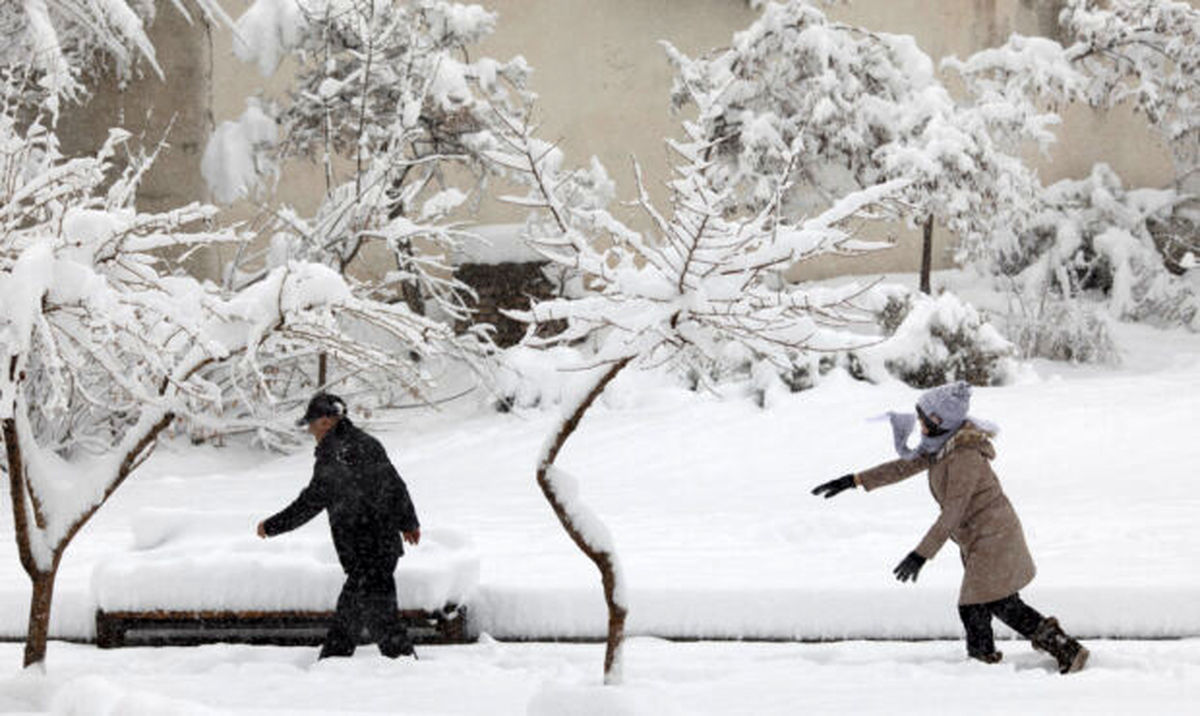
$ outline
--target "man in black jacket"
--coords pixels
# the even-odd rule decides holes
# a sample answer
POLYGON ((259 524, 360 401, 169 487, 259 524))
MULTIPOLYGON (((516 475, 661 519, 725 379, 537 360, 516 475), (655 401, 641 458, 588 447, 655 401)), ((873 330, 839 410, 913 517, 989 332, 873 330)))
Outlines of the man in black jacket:
POLYGON ((340 397, 321 392, 312 398, 297 425, 305 426, 317 441, 315 469, 310 483, 290 505, 258 525, 258 536, 265 538, 294 530, 326 509, 334 545, 347 578, 338 599, 334 621, 325 638, 319 657, 351 656, 364 629, 385 656, 415 655, 413 646, 399 617, 394 572, 399 557, 404 553, 403 542, 420 543, 420 525, 406 487, 380 443, 355 426, 346 415, 345 403, 340 397))

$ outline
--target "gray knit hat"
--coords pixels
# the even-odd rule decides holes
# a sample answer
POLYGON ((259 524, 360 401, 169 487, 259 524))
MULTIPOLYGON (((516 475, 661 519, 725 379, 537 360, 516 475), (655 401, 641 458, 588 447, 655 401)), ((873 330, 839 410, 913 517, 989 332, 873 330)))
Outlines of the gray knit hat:
POLYGON ((928 390, 919 397, 917 405, 939 427, 949 432, 954 432, 965 422, 969 409, 971 393, 971 385, 963 380, 958 382, 944 385, 928 390))
MULTIPOLYGON (((960 381, 928 390, 918 398, 917 408, 926 415, 941 428, 936 434, 922 435, 916 448, 909 448, 907 443, 917 421, 917 416, 910 413, 890 412, 886 414, 891 424, 895 449, 898 455, 906 460, 919 456, 934 456, 967 421, 971 394, 971 384, 960 381)), ((998 432, 998 427, 988 422, 972 417, 970 421, 992 435, 998 432)))

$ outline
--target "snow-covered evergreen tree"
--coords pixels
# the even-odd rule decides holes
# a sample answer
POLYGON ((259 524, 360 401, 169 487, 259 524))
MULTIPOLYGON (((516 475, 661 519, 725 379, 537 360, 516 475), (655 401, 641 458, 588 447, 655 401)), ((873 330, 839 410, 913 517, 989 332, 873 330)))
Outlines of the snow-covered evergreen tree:
MULTIPOLYGON (((761 208, 786 181, 786 211, 804 213, 823 209, 845 192, 891 179, 904 179, 907 186, 891 212, 925 227, 927 244, 935 221, 959 237, 978 242, 997 232, 1015 230, 1038 187, 1035 176, 1015 152, 1020 149, 995 132, 1002 119, 1013 122, 1006 106, 959 105, 938 79, 933 62, 910 37, 874 32, 830 20, 813 0, 766 3, 760 19, 734 37, 729 47, 694 60, 667 45, 677 72, 673 96, 676 106, 695 105, 699 116, 688 129, 694 141, 708 141, 703 154, 720 167, 713 180, 729 191, 734 206, 761 208), (785 160, 795 155, 789 173, 781 173, 785 160)), ((1021 118, 1024 132, 1047 121, 1041 113, 1021 118)))

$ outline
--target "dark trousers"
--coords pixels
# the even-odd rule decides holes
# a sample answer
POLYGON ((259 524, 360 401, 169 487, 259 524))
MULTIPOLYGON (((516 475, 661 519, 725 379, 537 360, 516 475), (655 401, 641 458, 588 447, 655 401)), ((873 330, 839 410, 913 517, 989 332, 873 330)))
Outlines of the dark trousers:
POLYGON ((338 599, 334 621, 326 635, 319 657, 351 656, 362 639, 377 643, 381 653, 390 658, 413 653, 412 645, 405 628, 399 618, 395 582, 391 569, 349 573, 338 599))
POLYGON ((965 628, 968 653, 986 655, 995 652, 995 647, 991 620, 994 616, 1023 636, 1031 638, 1044 617, 1021 600, 1019 594, 1015 593, 1007 597, 992 602, 959 606, 959 614, 965 628))

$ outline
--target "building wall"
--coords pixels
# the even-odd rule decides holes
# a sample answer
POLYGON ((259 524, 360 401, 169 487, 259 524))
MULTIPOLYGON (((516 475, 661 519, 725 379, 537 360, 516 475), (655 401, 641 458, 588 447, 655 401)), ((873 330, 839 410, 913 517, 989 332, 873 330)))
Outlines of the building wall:
MULTIPOLYGON (((652 191, 659 197, 670 167, 663 138, 677 134, 680 120, 668 110, 671 73, 659 41, 665 38, 690 55, 727 44, 733 33, 747 26, 757 15, 745 0, 482 0, 501 15, 497 31, 480 50, 499 59, 523 54, 534 68, 533 86, 540 96, 538 111, 544 137, 558 139, 573 164, 597 155, 617 181, 621 198, 633 196, 630 157, 635 155, 644 167, 652 191)), ((158 207, 206 197, 198 169, 203 140, 214 121, 236 118, 245 107, 245 97, 256 92, 278 97, 287 87, 288 66, 267 80, 232 56, 232 34, 225 28, 188 27, 170 7, 170 0, 159 0, 160 16, 152 31, 168 81, 146 78, 117 93, 106 87, 73 122, 69 137, 73 147, 101 140, 109 124, 137 125, 149 109, 146 136, 157 138, 166 119, 178 112, 169 148, 147 182, 144 197, 147 206, 158 207)), ((999 44, 1012 32, 1055 36, 1061 0, 859 0, 827 9, 834 18, 880 31, 914 35, 922 48, 936 59, 999 44)), ((1074 107, 1065 113, 1061 142, 1047 157, 1032 157, 1046 181, 1087 175, 1095 161, 1109 161, 1130 185, 1163 185, 1171 177, 1168 153, 1128 110, 1102 116, 1074 107)), ((847 272, 914 272, 919 264, 919 233, 895 226, 876 228, 879 234, 897 238, 898 247, 865 259, 830 259, 803 268, 799 275, 814 278, 847 272)), ((280 179, 277 199, 308 212, 318 203, 325 183, 319 168, 298 162, 286 168, 280 179)), ((515 219, 511 208, 487 204, 480 221, 501 224, 515 219)), ((226 211, 226 218, 251 219, 262 209, 259 201, 242 202, 226 211)), ((222 0, 234 18, 245 8, 245 0, 222 0)), ((936 246, 944 249, 951 241, 940 229, 936 246)), ((940 265, 947 265, 947 253, 940 251, 940 265)), ((630 212, 626 217, 637 226, 640 220, 630 212)))
MULTIPOLYGON (((742 0, 491 0, 486 4, 500 13, 498 30, 482 49, 496 58, 522 53, 534 68, 533 85, 539 93, 544 135, 562 139, 562 148, 578 163, 595 153, 618 181, 623 199, 633 196, 629 155, 639 157, 653 191, 668 177, 669 168, 662 138, 679 134, 678 118, 669 114, 670 69, 658 41, 665 38, 690 55, 727 45, 733 33, 749 25, 758 14, 742 0)), ((1056 37, 1061 0, 857 0, 825 9, 832 18, 874 30, 913 35, 921 47, 936 60, 951 55, 966 56, 978 50, 1003 43, 1012 32, 1056 37)), ((1087 175, 1096 161, 1108 161, 1132 185, 1163 185, 1171 178, 1169 156, 1162 145, 1131 112, 1119 111, 1103 117, 1075 107, 1065 114, 1061 143, 1046 157, 1031 156, 1046 181, 1087 175)), ((915 272, 920 266, 920 233, 898 224, 872 228, 875 237, 896 239, 897 247, 867 257, 822 259, 796 269, 795 278, 819 278, 846 273, 915 272)), ((949 266, 951 237, 939 228, 935 233, 937 266, 949 266)))

